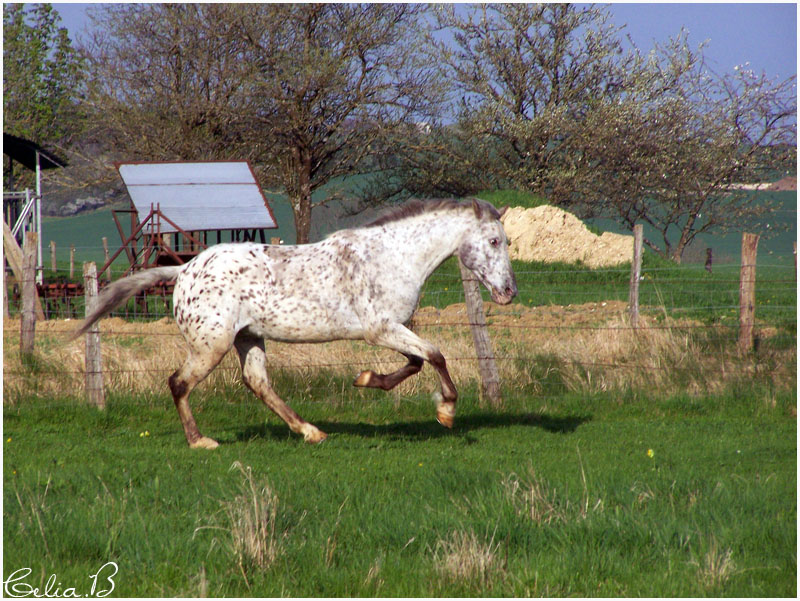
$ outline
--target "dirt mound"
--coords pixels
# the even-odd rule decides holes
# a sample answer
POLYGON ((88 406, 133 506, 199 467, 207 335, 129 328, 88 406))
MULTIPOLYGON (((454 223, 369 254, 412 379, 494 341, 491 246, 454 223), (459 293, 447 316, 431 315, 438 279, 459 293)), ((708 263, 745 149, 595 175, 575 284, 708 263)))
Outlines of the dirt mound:
POLYGON ((633 252, 633 237, 606 232, 599 236, 591 232, 582 221, 570 213, 549 205, 544 205, 531 209, 516 207, 510 208, 503 216, 502 220, 507 235, 511 243, 509 253, 512 259, 527 261, 582 263, 592 268, 613 266, 631 261, 633 252))
POLYGON ((796 176, 787 176, 776 182, 770 185, 767 189, 771 191, 797 191, 797 180, 796 176))

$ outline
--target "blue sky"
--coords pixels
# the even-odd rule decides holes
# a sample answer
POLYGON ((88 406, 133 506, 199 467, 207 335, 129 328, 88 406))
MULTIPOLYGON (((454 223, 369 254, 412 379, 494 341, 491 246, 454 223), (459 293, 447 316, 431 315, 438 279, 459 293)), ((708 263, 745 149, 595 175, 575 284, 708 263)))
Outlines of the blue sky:
MULTIPOLYGON (((666 3, 615 3, 611 5, 612 20, 617 25, 626 25, 625 29, 642 52, 651 50, 654 41, 661 43, 677 35, 684 26, 688 31, 692 48, 709 39, 705 52, 712 67, 719 73, 732 71, 734 66, 749 62, 752 69, 758 73, 766 72, 768 76, 784 79, 797 74, 797 3, 702 3, 688 4, 666 3)), ((65 25, 73 35, 82 31, 87 25, 86 9, 89 4, 69 3, 54 3, 65 25)))
POLYGON ((706 55, 717 72, 731 72, 734 66, 750 62, 750 68, 760 74, 763 70, 769 76, 784 79, 797 74, 797 4, 743 3, 653 4, 619 3, 611 6, 615 24, 627 24, 626 30, 641 50, 651 50, 654 41, 663 42, 679 33, 682 26, 688 30, 690 46, 694 47, 707 40, 706 55))

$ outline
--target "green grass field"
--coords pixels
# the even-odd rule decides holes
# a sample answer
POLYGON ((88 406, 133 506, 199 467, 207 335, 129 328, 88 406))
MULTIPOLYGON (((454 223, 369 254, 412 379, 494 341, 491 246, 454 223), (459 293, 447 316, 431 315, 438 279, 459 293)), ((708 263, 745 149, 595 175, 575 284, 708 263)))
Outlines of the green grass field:
MULTIPOLYGON (((498 409, 477 406, 475 389, 463 390, 456 426, 451 432, 436 424, 430 399, 354 390, 341 378, 319 378, 313 392, 304 392, 292 374, 279 374, 279 386, 299 391, 288 398, 297 411, 331 435, 320 447, 305 444, 242 389, 211 391, 193 398, 200 429, 223 444, 215 452, 189 451, 167 392, 148 398, 113 397, 102 414, 69 397, 4 406, 4 574, 30 567, 25 583, 44 591, 48 578, 85 595, 93 584, 89 577, 110 561, 116 562, 113 596, 742 596, 796 596, 796 417, 792 416, 796 391, 775 391, 762 381, 709 397, 631 395, 530 394, 525 390, 506 390, 506 405, 498 409)), ((97 577, 99 590, 110 588, 111 565, 97 577)))

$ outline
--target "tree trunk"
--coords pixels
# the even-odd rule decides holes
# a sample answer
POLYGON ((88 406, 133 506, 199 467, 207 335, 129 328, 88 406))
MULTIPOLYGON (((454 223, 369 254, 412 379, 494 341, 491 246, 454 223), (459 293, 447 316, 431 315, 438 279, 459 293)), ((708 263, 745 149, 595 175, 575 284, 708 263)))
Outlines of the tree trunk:
POLYGON ((296 233, 296 244, 305 244, 309 242, 311 225, 312 202, 311 167, 311 157, 309 152, 303 148, 293 147, 292 152, 292 168, 294 172, 289 174, 289 180, 295 185, 287 186, 290 202, 293 210, 296 233))
POLYGON ((300 195, 290 198, 294 214, 294 218, 296 233, 296 244, 305 244, 309 243, 311 220, 311 198, 310 193, 306 196, 300 195))

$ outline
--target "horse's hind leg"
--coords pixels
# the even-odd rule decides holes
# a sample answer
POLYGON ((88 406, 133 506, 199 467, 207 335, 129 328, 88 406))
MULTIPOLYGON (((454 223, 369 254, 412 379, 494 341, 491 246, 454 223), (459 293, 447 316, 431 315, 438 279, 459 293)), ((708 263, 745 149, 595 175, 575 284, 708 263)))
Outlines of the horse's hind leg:
POLYGON ((327 438, 326 434, 297 415, 274 391, 270 385, 266 369, 266 359, 264 343, 262 339, 240 333, 235 340, 235 347, 239 355, 244 382, 270 409, 286 422, 293 432, 303 435, 306 442, 313 443, 318 443, 323 441, 327 438))
POLYGON ((228 349, 215 351, 211 350, 203 352, 190 351, 189 355, 184 363, 168 380, 173 399, 184 429, 188 444, 192 448, 199 448, 214 449, 219 445, 216 441, 200 434, 188 403, 188 398, 194 387, 208 375, 219 363, 228 349))
POLYGON ((404 367, 390 374, 378 374, 370 370, 362 371, 353 384, 355 387, 366 387, 379 388, 385 390, 390 390, 408 377, 417 373, 422 369, 423 363, 423 358, 409 354, 405 355, 409 361, 404 367))

